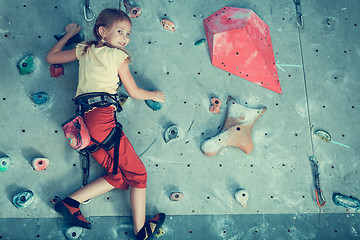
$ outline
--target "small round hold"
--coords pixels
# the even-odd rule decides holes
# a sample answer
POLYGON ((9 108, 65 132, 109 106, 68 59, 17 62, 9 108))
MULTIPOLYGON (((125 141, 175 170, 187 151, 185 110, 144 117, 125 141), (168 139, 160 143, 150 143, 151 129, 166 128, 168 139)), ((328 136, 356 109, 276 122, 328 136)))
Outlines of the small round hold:
POLYGON ((184 195, 184 193, 180 192, 172 192, 169 197, 171 199, 169 200, 175 201, 179 201, 183 199, 184 195))
POLYGON ((35 158, 33 159, 31 164, 34 170, 38 171, 45 170, 49 164, 49 160, 46 158, 35 158))
POLYGON ((154 111, 157 111, 161 109, 162 108, 162 104, 161 102, 157 102, 152 100, 145 100, 145 102, 149 108, 150 108, 154 111))
POLYGON ((220 107, 222 103, 218 98, 212 98, 211 100, 211 104, 212 104, 210 108, 209 109, 210 112, 215 113, 219 113, 220 111, 220 107))
POLYGON ((167 128, 164 135, 164 139, 166 143, 170 141, 171 140, 175 139, 179 137, 179 133, 177 125, 171 125, 171 126, 167 128))
POLYGON ((47 102, 49 98, 49 95, 45 92, 38 92, 31 95, 31 97, 32 101, 37 105, 41 105, 47 102))
POLYGON ((238 190, 235 194, 235 199, 239 202, 242 207, 247 208, 247 202, 249 198, 249 196, 248 192, 244 189, 242 189, 242 188, 238 190))
POLYGON ((15 195, 14 194, 13 200, 13 204, 18 208, 25 208, 31 205, 34 200, 35 199, 34 194, 31 190, 26 190, 28 191, 21 192, 15 195))
POLYGON ((0 159, 0 171, 5 171, 9 168, 11 164, 11 160, 10 157, 6 156, 2 157, 0 159))
POLYGON ((79 238, 82 233, 83 229, 81 228, 83 227, 73 226, 66 229, 65 235, 68 240, 77 239, 79 238))

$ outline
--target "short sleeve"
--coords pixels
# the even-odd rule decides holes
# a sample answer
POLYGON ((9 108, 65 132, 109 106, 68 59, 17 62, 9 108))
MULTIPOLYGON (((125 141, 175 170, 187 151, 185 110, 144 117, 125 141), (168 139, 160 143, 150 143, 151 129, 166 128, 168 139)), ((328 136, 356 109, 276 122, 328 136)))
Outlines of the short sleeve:
POLYGON ((82 43, 78 43, 76 46, 76 56, 78 60, 79 60, 81 56, 85 53, 85 49, 87 46, 85 42, 80 42, 82 43))
POLYGON ((127 53, 121 50, 117 49, 115 49, 114 54, 116 65, 118 67, 129 57, 127 53))

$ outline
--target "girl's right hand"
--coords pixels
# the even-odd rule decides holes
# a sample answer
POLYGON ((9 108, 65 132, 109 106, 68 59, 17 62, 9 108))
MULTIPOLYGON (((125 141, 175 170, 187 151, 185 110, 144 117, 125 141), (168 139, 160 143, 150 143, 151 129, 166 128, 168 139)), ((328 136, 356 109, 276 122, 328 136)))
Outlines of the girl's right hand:
POLYGON ((155 90, 157 91, 153 91, 155 92, 155 97, 151 100, 158 102, 164 103, 165 101, 165 96, 163 92, 159 91, 155 90))
POLYGON ((71 37, 76 36, 74 35, 78 34, 81 29, 81 26, 75 23, 71 23, 67 25, 65 31, 66 29, 66 33, 71 37))

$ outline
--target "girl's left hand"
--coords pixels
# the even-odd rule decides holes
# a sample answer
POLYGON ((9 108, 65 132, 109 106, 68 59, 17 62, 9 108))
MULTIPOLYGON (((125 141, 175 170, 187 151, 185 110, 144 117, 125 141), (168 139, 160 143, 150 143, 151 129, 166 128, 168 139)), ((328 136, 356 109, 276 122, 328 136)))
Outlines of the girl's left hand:
POLYGON ((66 29, 66 33, 71 36, 71 37, 76 35, 81 30, 81 26, 75 23, 71 23, 67 25, 65 31, 66 29))

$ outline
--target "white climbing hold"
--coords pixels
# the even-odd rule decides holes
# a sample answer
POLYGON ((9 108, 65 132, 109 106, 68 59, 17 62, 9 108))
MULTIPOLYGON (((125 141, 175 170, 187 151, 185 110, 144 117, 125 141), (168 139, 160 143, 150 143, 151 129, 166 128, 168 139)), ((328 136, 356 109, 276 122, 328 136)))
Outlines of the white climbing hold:
POLYGON ((249 198, 249 193, 244 189, 240 188, 235 194, 235 199, 239 202, 242 207, 247 208, 247 202, 249 198))
POLYGON ((68 240, 77 239, 79 238, 82 233, 82 228, 77 226, 74 226, 70 227, 66 230, 65 235, 68 240))

